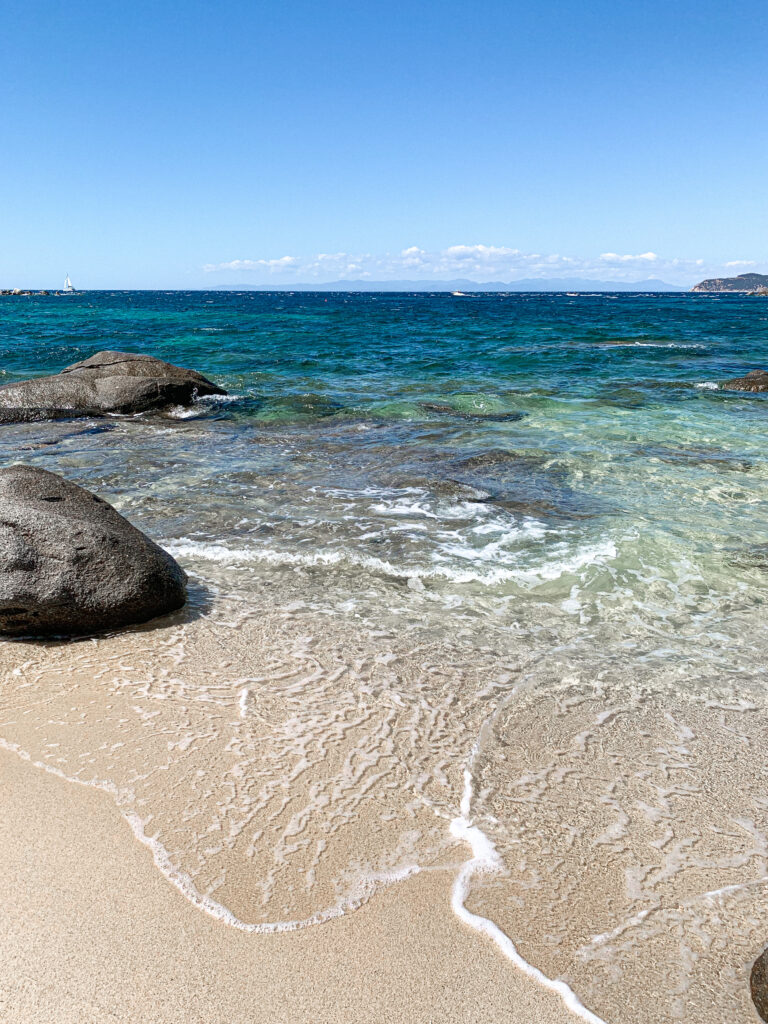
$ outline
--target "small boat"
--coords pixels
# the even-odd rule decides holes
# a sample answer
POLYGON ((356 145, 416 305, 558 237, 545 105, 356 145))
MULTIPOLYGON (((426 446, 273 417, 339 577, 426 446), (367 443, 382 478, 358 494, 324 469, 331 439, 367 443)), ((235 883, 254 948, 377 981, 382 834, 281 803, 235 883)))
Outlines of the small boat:
POLYGON ((63 291, 64 294, 74 294, 76 290, 75 289, 67 272, 65 279, 63 291))
POLYGON ((465 293, 461 291, 453 291, 451 292, 452 296, 463 297, 468 297, 468 293, 465 293))

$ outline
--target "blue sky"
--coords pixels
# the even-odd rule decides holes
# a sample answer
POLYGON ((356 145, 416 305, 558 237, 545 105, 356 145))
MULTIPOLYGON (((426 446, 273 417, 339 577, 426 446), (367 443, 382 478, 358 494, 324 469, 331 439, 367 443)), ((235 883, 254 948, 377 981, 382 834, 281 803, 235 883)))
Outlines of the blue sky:
POLYGON ((68 270, 78 287, 206 287, 224 283, 465 276, 478 280, 552 276, 693 281, 709 274, 768 270, 768 5, 762 0, 733 5, 707 0, 547 0, 380 2, 222 0, 214 2, 5 2, 0 7, 0 285, 56 286, 68 270))

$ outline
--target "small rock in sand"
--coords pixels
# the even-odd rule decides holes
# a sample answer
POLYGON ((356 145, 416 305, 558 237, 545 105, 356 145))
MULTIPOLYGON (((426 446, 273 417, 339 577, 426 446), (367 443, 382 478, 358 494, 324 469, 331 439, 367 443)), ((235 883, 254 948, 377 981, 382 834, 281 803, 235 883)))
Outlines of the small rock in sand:
POLYGON ((768 948, 756 960, 752 969, 750 980, 752 998, 756 1008, 762 1020, 768 1022, 768 948))

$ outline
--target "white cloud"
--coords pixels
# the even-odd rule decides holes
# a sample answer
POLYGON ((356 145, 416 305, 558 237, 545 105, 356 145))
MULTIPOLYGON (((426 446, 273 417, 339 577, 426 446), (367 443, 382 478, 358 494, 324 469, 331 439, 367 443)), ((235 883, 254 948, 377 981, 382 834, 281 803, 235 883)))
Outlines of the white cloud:
POLYGON ((207 273, 223 271, 239 271, 266 270, 272 271, 290 268, 299 264, 298 258, 290 256, 285 256, 275 259, 239 259, 217 264, 205 264, 203 270, 207 273))
POLYGON ((488 261, 492 261, 506 257, 519 255, 519 250, 504 247, 488 246, 480 244, 473 245, 455 245, 441 251, 444 257, 461 261, 470 259, 488 261))
POLYGON ((659 258, 656 253, 651 252, 635 255, 621 255, 609 252, 601 254, 600 260, 609 263, 622 263, 645 262, 656 262, 659 258))
POLYGON ((514 247, 476 243, 452 245, 438 250, 428 250, 412 244, 394 253, 375 254, 368 252, 323 252, 307 257, 250 258, 205 265, 202 269, 208 274, 248 277, 256 283, 270 278, 284 284, 358 280, 416 280, 420 281, 462 279, 478 283, 495 281, 505 283, 527 278, 543 280, 562 277, 621 282, 638 281, 649 277, 688 286, 705 277, 727 276, 730 268, 757 265, 755 261, 736 260, 718 264, 699 258, 663 257, 651 251, 635 254, 607 252, 591 257, 579 257, 554 253, 526 252, 514 247))

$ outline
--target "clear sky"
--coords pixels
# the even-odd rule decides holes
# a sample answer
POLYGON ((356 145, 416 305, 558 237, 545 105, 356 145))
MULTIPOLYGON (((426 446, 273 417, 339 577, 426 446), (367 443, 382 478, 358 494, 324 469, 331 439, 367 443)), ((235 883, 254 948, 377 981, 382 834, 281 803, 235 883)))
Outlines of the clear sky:
POLYGON ((719 0, 467 0, 187 1, 5 0, 0 6, 0 286, 57 286, 68 270, 77 287, 206 287, 224 283, 467 276, 479 281, 539 276, 651 277, 689 284, 707 274, 768 270, 768 4, 763 0, 729 4, 719 0))

